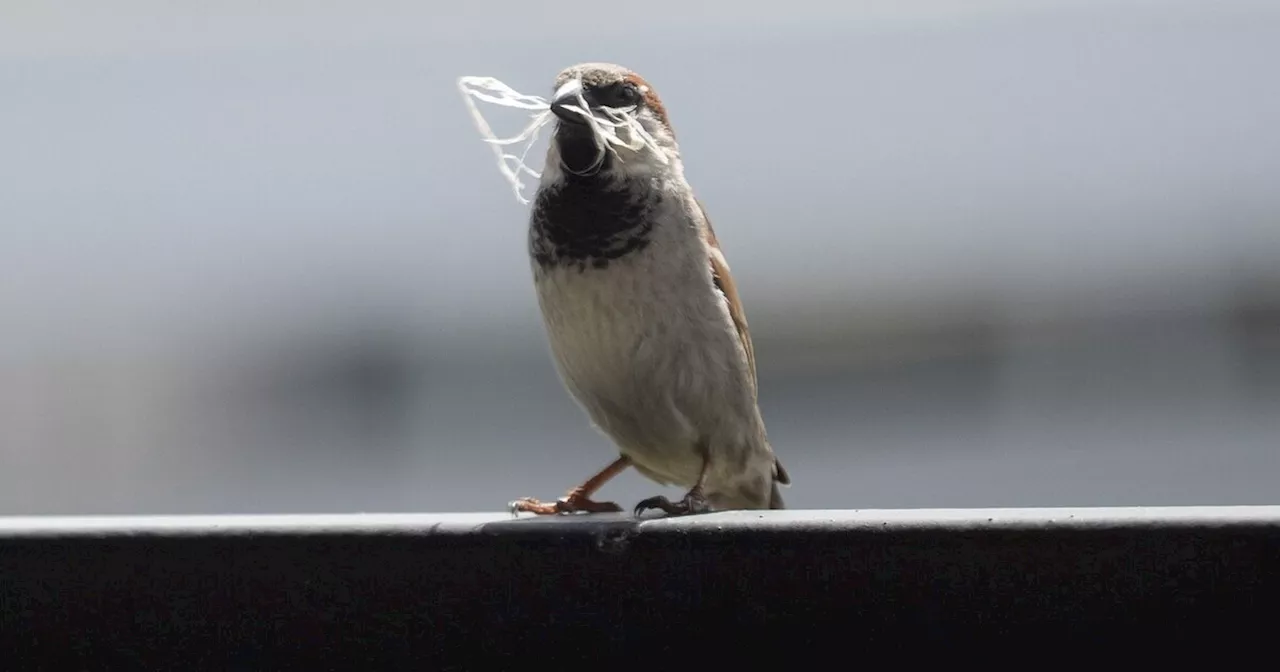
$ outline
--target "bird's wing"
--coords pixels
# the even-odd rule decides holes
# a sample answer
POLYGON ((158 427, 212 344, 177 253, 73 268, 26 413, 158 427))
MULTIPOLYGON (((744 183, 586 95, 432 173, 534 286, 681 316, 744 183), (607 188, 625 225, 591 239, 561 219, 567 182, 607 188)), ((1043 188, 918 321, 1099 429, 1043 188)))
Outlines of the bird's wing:
MULTIPOLYGON (((698 200, 697 204, 702 214, 705 225, 704 236, 710 251, 710 264, 714 282, 716 286, 726 298, 729 312, 746 355, 753 398, 757 393, 757 377, 754 350, 743 306, 734 281, 730 274, 727 261, 720 247, 710 220, 702 203, 698 200)), ((790 484, 789 475, 775 456, 776 479, 780 484, 790 484)))

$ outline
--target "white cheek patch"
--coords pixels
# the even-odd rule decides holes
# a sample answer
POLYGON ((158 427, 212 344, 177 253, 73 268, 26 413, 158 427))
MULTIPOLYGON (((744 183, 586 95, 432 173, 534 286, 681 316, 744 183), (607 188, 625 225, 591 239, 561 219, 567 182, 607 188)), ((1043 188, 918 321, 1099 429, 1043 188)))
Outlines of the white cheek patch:
MULTIPOLYGON (((456 81, 470 113, 483 139, 493 147, 500 171, 511 185, 518 201, 523 204, 529 203, 521 177, 526 174, 537 180, 542 175, 527 164, 526 157, 534 144, 542 127, 553 121, 548 101, 540 97, 520 93, 493 77, 463 76, 456 81), (505 138, 497 137, 476 104, 477 100, 501 106, 529 110, 530 120, 518 134, 505 138), (525 144, 519 155, 505 152, 503 146, 525 144)), ((580 83, 575 80, 562 87, 561 92, 568 93, 576 86, 577 105, 566 105, 566 109, 581 115, 591 127, 597 144, 619 158, 617 149, 621 146, 635 152, 647 147, 660 163, 668 163, 667 155, 639 121, 636 107, 616 108, 598 108, 594 115, 583 98, 580 83), (619 133, 620 128, 628 130, 625 140, 619 133)))

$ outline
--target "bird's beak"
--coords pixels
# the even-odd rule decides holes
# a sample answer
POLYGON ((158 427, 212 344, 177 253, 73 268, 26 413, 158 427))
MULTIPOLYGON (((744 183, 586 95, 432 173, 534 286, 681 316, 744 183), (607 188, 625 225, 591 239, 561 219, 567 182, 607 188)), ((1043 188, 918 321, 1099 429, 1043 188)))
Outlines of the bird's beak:
POLYGON ((550 103, 550 109, 561 121, 576 124, 583 125, 587 123, 580 113, 565 108, 571 106, 585 107, 589 110, 591 105, 591 101, 583 87, 581 80, 576 78, 568 81, 555 92, 550 103))

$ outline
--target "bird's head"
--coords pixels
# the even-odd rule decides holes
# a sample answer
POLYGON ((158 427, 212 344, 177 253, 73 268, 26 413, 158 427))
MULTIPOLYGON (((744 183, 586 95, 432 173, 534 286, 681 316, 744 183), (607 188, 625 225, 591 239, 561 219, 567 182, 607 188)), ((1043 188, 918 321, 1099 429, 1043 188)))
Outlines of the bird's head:
POLYGON ((553 141, 548 151, 547 167, 577 176, 610 175, 617 177, 637 176, 679 169, 679 151, 665 108, 651 85, 637 74, 621 66, 609 63, 582 63, 563 69, 556 78, 550 108, 557 119, 553 141), (585 109, 600 123, 594 123, 583 115, 585 109), (607 133, 616 134, 613 143, 602 136, 607 133))

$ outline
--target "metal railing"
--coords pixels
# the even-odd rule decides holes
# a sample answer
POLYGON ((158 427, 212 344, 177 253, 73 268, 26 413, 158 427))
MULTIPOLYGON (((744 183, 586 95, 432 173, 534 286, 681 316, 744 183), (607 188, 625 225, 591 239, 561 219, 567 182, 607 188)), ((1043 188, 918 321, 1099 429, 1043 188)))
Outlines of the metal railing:
POLYGON ((507 514, 31 518, 0 518, 0 669, 14 669, 153 669, 472 669, 495 660, 524 665, 575 659, 701 667, 780 660, 799 665, 817 655, 835 655, 854 668, 871 664, 889 643, 904 643, 925 654, 949 644, 1106 641, 1111 649, 1212 641, 1212 633, 1273 632, 1280 581, 1280 507, 1255 507, 728 512, 668 520, 606 515, 514 520, 507 514))

